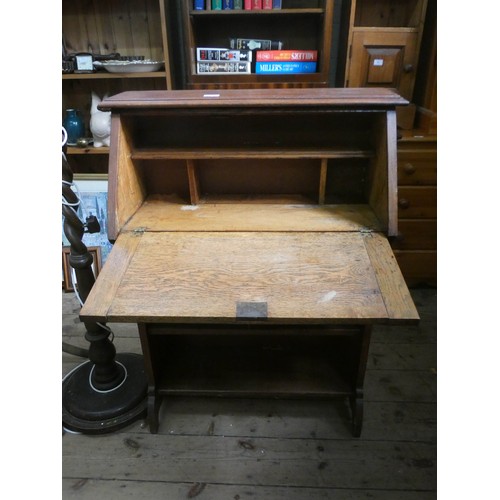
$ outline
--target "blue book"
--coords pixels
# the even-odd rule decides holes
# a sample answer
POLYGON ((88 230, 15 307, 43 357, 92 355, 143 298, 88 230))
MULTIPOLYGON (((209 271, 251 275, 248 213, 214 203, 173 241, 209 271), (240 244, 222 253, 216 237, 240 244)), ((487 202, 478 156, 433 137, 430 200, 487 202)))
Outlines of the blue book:
POLYGON ((212 0, 212 10, 221 10, 222 8, 222 0, 212 0))
POLYGON ((285 74, 316 73, 317 62, 299 62, 277 61, 271 61, 269 62, 256 62, 256 73, 261 74, 285 74))
POLYGON ((194 0, 194 10, 205 10, 205 0, 194 0))
POLYGON ((233 0, 222 0, 222 8, 225 10, 233 10, 234 6, 234 4, 233 0))
POLYGON ((282 0, 273 0, 273 9, 281 9, 282 7, 282 0))

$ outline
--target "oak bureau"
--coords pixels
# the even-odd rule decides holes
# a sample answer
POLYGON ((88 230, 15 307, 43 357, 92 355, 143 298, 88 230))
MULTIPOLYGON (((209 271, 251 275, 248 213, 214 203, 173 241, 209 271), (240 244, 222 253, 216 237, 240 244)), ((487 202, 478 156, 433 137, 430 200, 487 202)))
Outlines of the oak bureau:
POLYGON ((102 102, 100 108, 112 112, 112 133, 109 170, 108 235, 114 246, 79 315, 83 321, 137 323, 148 380, 148 420, 151 432, 157 432, 160 400, 168 395, 203 395, 249 397, 348 397, 352 411, 352 435, 360 436, 362 422, 363 384, 372 324, 418 322, 418 315, 387 238, 397 236, 397 140, 396 107, 407 102, 389 89, 320 89, 199 90, 123 92, 102 102))

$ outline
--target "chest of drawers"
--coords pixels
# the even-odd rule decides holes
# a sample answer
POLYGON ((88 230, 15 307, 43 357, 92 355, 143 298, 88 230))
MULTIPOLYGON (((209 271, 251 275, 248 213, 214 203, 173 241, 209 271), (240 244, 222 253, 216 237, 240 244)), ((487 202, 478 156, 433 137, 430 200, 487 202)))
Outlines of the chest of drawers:
POLYGON ((398 236, 392 241, 392 247, 406 281, 410 285, 430 284, 437 285, 437 140, 435 135, 423 135, 416 131, 407 131, 398 142, 398 236))

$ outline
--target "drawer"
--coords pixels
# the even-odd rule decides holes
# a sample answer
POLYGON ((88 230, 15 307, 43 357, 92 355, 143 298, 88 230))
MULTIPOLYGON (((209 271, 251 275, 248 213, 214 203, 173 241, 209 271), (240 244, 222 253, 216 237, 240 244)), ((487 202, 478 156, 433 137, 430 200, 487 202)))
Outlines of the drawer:
POLYGON ((398 185, 436 185, 437 181, 437 154, 435 149, 415 150, 408 150, 398 151, 398 185))
POLYGON ((399 219, 417 219, 421 218, 434 219, 437 217, 437 188, 430 186, 421 187, 417 186, 400 186, 398 189, 398 213, 399 219))
POLYGON ((408 286, 413 286, 421 284, 437 285, 437 251, 401 251, 395 250, 394 254, 404 278, 408 286))
POLYGON ((437 219, 408 220, 402 219, 398 221, 398 235, 391 243, 392 249, 405 250, 436 250, 437 246, 437 219))

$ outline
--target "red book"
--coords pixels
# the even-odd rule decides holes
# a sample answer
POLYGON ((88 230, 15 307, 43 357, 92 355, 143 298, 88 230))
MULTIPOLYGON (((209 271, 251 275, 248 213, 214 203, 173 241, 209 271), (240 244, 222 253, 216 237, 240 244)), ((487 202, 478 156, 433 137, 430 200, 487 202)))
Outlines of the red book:
POLYGON ((317 61, 317 54, 318 54, 316 50, 267 50, 263 51, 257 50, 256 61, 262 62, 267 61, 282 61, 305 62, 312 62, 317 61))
POLYGON ((252 0, 252 9, 257 10, 262 9, 262 0, 252 0))
POLYGON ((273 0, 262 0, 262 8, 266 10, 269 10, 273 8, 273 0))
POLYGON ((244 0, 244 10, 252 10, 252 6, 253 0, 244 0))

